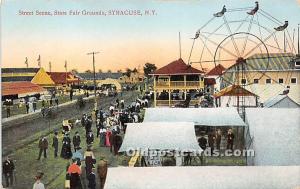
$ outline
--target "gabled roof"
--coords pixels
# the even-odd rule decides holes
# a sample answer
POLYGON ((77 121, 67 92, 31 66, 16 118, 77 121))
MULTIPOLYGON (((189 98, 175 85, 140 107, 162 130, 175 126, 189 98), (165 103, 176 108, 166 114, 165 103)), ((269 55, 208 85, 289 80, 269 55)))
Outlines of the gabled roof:
POLYGON ((193 66, 187 65, 181 58, 177 60, 176 60, 161 68, 155 71, 152 75, 200 75, 204 73, 204 72, 192 67, 193 66))
POLYGON ((3 82, 1 83, 2 87, 2 96, 13 95, 30 95, 32 94, 44 92, 45 90, 44 88, 38 85, 34 84, 30 82, 22 81, 18 82, 3 82))
POLYGON ((294 101, 287 95, 278 95, 269 99, 264 102, 264 107, 268 108, 273 106, 277 104, 283 100, 287 98, 288 100, 296 105, 298 105, 300 108, 300 105, 298 104, 294 101))
POLYGON ((223 71, 227 70, 226 69, 225 67, 220 64, 219 64, 216 66, 208 72, 205 74, 208 76, 218 76, 222 75, 223 71))
POLYGON ((76 76, 74 75, 70 72, 47 72, 48 76, 49 74, 52 80, 53 80, 55 84, 63 84, 68 83, 66 82, 70 83, 73 83, 78 82, 79 79, 74 77, 76 76), (67 82, 66 81, 67 78, 67 82))
MULTIPOLYGON (((264 54, 255 54, 247 58, 246 61, 245 70, 253 71, 263 71, 267 70, 272 71, 286 71, 295 69, 295 60, 297 59, 296 55, 295 55, 291 53, 269 53, 269 63, 268 60, 267 54, 262 53, 264 54)), ((230 71, 235 69, 236 64, 233 65, 226 70, 230 71)))
MULTIPOLYGON (((122 73, 115 73, 108 72, 104 73, 96 73, 96 79, 98 80, 102 80, 110 78, 111 79, 120 79, 118 78, 122 77, 122 73)), ((88 80, 92 80, 94 77, 93 73, 77 73, 76 76, 80 77, 80 78, 88 80)))
POLYGON ((253 93, 249 91, 238 85, 232 85, 230 86, 229 86, 221 90, 217 93, 214 94, 214 97, 228 96, 258 96, 253 93))

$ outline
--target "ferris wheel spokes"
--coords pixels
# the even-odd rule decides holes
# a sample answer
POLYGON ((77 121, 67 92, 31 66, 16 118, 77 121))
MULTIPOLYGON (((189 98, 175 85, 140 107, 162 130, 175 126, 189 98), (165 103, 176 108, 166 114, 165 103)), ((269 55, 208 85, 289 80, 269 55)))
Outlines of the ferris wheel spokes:
POLYGON ((273 32, 267 37, 253 48, 247 52, 247 54, 243 57, 246 57, 250 54, 260 46, 262 45, 269 39, 273 36, 273 33, 274 35, 277 31, 276 30, 273 32))
POLYGON ((241 57, 240 53, 237 47, 235 40, 233 36, 230 28, 225 16, 223 16, 223 19, 228 31, 230 36, 231 36, 231 39, 233 44, 238 57, 241 57))
POLYGON ((237 58, 238 58, 238 56, 230 52, 230 50, 226 49, 218 44, 218 43, 215 42, 205 36, 201 34, 199 35, 207 39, 207 41, 208 41, 213 44, 222 49, 229 54, 237 58))

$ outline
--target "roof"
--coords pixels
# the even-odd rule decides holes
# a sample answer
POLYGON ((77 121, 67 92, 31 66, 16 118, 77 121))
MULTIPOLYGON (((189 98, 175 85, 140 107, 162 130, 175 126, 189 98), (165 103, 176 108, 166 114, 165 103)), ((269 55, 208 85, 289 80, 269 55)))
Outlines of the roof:
MULTIPOLYGON (((103 80, 108 78, 115 79, 119 79, 124 74, 120 73, 112 73, 108 72, 106 73, 96 73, 95 75, 97 80, 103 80)), ((76 74, 79 78, 83 79, 88 80, 93 80, 94 76, 94 74, 92 73, 78 73, 76 74)))
POLYGON ((216 80, 213 78, 204 78, 204 84, 207 85, 215 85, 216 84, 216 80))
MULTIPOLYGON (((295 63, 296 55, 295 55, 291 53, 269 53, 269 63, 268 61, 267 54, 262 53, 264 54, 255 54, 251 56, 246 59, 246 63, 245 70, 248 71, 267 71, 265 70, 274 71, 287 71, 295 68, 295 63)), ((229 72, 236 69, 235 68, 236 64, 235 64, 228 68, 226 72, 229 72)))
POLYGON ((19 82, 23 81, 27 81, 29 82, 35 77, 33 76, 24 76, 8 77, 3 77, 3 74, 1 80, 3 82, 16 82, 21 81, 19 82))
POLYGON ((106 181, 103 189, 139 189, 143 188, 152 189, 197 189, 201 188, 222 189, 229 189, 227 188, 236 189, 254 188, 277 189, 295 189, 300 185, 300 181, 298 175, 300 175, 300 171, 299 166, 283 166, 279 167, 257 166, 203 166, 191 167, 186 166, 182 167, 120 167, 108 168, 106 181))
POLYGON ((128 123, 123 143, 119 151, 121 152, 131 150, 140 150, 138 149, 145 150, 149 149, 166 150, 176 150, 181 151, 190 150, 194 150, 201 153, 202 149, 199 146, 197 141, 194 129, 194 125, 191 121, 190 123, 186 122, 169 123, 165 122, 146 122, 148 123, 142 122, 144 123, 128 123))
POLYGON ((199 75, 204 73, 204 72, 192 67, 191 65, 187 65, 181 58, 179 59, 174 61, 161 68, 156 70, 152 75, 199 75))
POLYGON ((253 93, 245 89, 239 85, 230 85, 232 86, 227 86, 229 87, 224 88, 218 92, 214 94, 214 97, 217 98, 223 96, 258 96, 253 93))
POLYGON ((79 79, 75 77, 75 75, 70 72, 47 72, 48 76, 49 74, 52 80, 53 80, 55 84, 63 84, 67 83, 68 82, 69 83, 73 83, 78 82, 79 79), (67 82, 66 81, 66 75, 67 77, 67 82))
POLYGON ((225 67, 220 64, 219 64, 216 66, 208 72, 205 74, 208 76, 218 76, 222 75, 223 71, 227 70, 226 69, 225 67))
POLYGON ((269 165, 273 166, 300 165, 300 136, 299 138, 300 128, 299 124, 300 122, 300 108, 246 108, 246 120, 249 126, 250 135, 254 138, 252 147, 255 152, 255 156, 253 161, 254 165, 269 165))
POLYGON ((45 89, 38 85, 34 84, 30 82, 3 82, 1 83, 2 87, 2 96, 13 95, 22 95, 22 96, 34 94, 39 93, 46 91, 45 89))
POLYGON ((144 122, 178 122, 182 121, 187 122, 192 122, 196 125, 205 126, 246 126, 246 125, 241 118, 237 112, 236 108, 231 108, 228 107, 224 108, 147 108, 145 112, 144 122))
POLYGON ((4 73, 37 73, 40 68, 1 68, 1 72, 4 73))
POLYGON ((264 107, 269 108, 279 103, 285 99, 289 99, 287 100, 297 105, 300 107, 300 105, 298 104, 294 101, 287 95, 278 95, 269 99, 264 102, 264 107))

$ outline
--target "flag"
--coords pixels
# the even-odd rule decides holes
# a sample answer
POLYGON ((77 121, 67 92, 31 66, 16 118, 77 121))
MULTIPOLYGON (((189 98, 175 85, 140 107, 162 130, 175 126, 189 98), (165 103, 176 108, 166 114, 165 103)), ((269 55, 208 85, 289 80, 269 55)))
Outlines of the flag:
POLYGON ((64 66, 67 72, 67 61, 65 61, 65 65, 64 66))
POLYGON ((28 58, 26 57, 25 59, 25 63, 28 69, 28 58))
POLYGON ((41 67, 41 58, 39 54, 37 61, 38 61, 38 66, 41 67))

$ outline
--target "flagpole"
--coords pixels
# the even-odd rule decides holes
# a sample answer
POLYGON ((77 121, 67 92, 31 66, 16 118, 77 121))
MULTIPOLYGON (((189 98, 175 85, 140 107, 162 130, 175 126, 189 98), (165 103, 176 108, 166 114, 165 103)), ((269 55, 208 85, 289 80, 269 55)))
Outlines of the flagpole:
POLYGON ((67 78, 67 61, 65 61, 65 73, 66 85, 68 85, 67 78))

